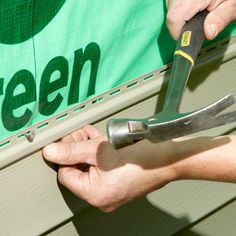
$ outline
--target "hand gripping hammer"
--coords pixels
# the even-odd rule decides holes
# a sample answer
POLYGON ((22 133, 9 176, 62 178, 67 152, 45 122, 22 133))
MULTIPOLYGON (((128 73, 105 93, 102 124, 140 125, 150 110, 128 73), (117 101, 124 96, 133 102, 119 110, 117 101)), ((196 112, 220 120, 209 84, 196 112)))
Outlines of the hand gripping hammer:
POLYGON ((178 111, 181 100, 187 81, 203 42, 205 38, 203 26, 204 21, 208 13, 206 10, 194 16, 184 27, 178 40, 173 62, 167 93, 162 111, 158 114, 146 119, 111 119, 107 125, 107 132, 109 141, 115 149, 118 149, 135 143, 143 139, 147 139, 152 142, 160 142, 183 136, 212 128, 236 121, 236 111, 222 114, 218 114, 236 102, 232 94, 226 96, 214 103, 206 107, 196 111, 188 113, 179 113, 178 111))

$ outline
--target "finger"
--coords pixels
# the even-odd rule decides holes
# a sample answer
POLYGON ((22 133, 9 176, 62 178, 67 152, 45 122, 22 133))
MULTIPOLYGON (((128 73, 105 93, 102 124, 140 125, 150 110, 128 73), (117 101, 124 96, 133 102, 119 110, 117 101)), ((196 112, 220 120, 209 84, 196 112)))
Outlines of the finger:
POLYGON ((81 129, 80 129, 76 131, 71 134, 72 135, 75 142, 78 141, 84 141, 88 140, 88 136, 85 130, 83 128, 81 129))
POLYGON ((51 162, 58 164, 65 165, 71 165, 81 163, 86 163, 91 165, 95 165, 96 163, 96 151, 98 147, 99 143, 92 140, 89 140, 84 142, 62 143, 64 142, 53 143, 43 148, 42 152, 45 159, 46 159, 51 162))
POLYGON ((211 11, 215 9, 222 3, 225 1, 229 1, 227 0, 212 0, 207 9, 209 11, 211 11))
POLYGON ((182 0, 178 1, 169 1, 169 9, 167 15, 167 25, 171 34, 175 40, 176 39, 180 36, 179 35, 183 27, 186 23, 188 21, 199 12, 200 12, 207 8, 210 3, 210 0, 199 0, 192 2, 194 1, 185 0, 182 0))
POLYGON ((67 143, 80 141, 84 141, 88 140, 89 137, 91 139, 96 138, 104 135, 98 130, 98 129, 91 125, 88 125, 83 128, 76 131, 75 131, 69 135, 68 135, 61 139, 62 142, 67 142, 67 143))
POLYGON ((85 130, 81 129, 80 129, 76 131, 75 131, 69 135, 66 136, 61 139, 62 142, 66 142, 68 143, 73 142, 84 141, 88 140, 88 136, 85 130))
POLYGON ((87 134, 90 139, 96 138, 104 135, 96 128, 97 127, 90 125, 88 125, 83 128, 87 134))
POLYGON ((207 38, 207 39, 211 40, 215 38, 218 34, 220 32, 232 21, 235 19, 236 19, 236 1, 226 1, 228 2, 224 2, 221 4, 215 9, 209 13, 205 21, 204 26, 205 34, 207 38))
POLYGON ((84 181, 86 181, 86 175, 88 175, 88 173, 86 173, 74 167, 66 166, 60 166, 58 172, 58 181, 64 186, 71 191, 76 195, 81 198, 84 198, 84 193, 82 187, 83 186, 88 186, 84 184, 84 181))
POLYGON ((75 141, 72 135, 70 135, 72 134, 68 135, 62 138, 61 141, 62 142, 66 143, 70 143, 75 142, 75 141))

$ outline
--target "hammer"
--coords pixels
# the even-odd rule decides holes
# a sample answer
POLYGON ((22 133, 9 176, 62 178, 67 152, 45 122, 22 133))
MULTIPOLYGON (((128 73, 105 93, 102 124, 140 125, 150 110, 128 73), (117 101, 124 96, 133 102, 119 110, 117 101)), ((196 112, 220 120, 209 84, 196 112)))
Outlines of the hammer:
POLYGON ((194 16, 191 20, 186 23, 178 39, 175 53, 167 92, 164 103, 163 109, 160 113, 145 119, 111 119, 107 125, 107 132, 109 141, 115 149, 119 149, 135 143, 141 140, 146 139, 152 142, 161 142, 194 133, 200 131, 231 123, 236 121, 236 111, 220 114, 218 114, 236 102, 232 94, 228 95, 208 106, 193 112, 187 113, 179 113, 179 107, 186 84, 205 37, 203 26, 206 17, 208 13, 207 11, 203 11, 194 16))

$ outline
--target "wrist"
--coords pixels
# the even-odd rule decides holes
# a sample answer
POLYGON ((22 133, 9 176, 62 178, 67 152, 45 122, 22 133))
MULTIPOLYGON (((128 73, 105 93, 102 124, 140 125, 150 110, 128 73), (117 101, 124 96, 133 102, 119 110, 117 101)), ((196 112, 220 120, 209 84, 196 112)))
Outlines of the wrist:
POLYGON ((192 173, 193 175, 193 169, 196 168, 199 163, 199 157, 200 155, 200 160, 204 155, 204 150, 208 150, 207 144, 207 140, 204 139, 206 138, 178 138, 178 139, 171 141, 171 146, 170 148, 171 152, 170 157, 172 161, 171 167, 172 171, 174 174, 174 180, 191 179, 193 178, 192 173))
POLYGON ((178 180, 180 177, 179 169, 177 168, 176 167, 176 161, 178 161, 178 150, 179 150, 174 142, 170 141, 166 142, 158 143, 151 143, 149 142, 145 144, 146 150, 149 150, 148 151, 145 156, 145 157, 152 166, 154 175, 154 182, 156 182, 156 187, 157 189, 171 182, 178 180))

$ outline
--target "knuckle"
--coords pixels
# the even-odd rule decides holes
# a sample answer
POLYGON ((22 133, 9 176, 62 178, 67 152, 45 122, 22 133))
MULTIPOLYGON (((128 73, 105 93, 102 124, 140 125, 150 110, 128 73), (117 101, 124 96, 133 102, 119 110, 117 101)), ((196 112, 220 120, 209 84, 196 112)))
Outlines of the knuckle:
MULTIPOLYGON (((94 141, 91 141, 89 146, 85 149, 87 150, 84 150, 84 156, 88 159, 92 159, 90 158, 94 159, 98 157, 101 153, 100 152, 100 143, 96 140, 92 140, 94 141)), ((101 151, 102 153, 102 150, 101 151)))
POLYGON ((99 209, 105 213, 109 213, 113 212, 116 208, 117 207, 111 207, 107 206, 105 207, 100 207, 99 209))
POLYGON ((179 18, 179 14, 177 10, 175 8, 171 8, 167 13, 166 19, 168 24, 171 24, 175 22, 177 18, 178 19, 179 18))
POLYGON ((58 180, 62 185, 64 182, 67 178, 69 173, 67 169, 61 168, 58 172, 58 180))
POLYGON ((91 205, 95 207, 100 209, 104 207, 107 203, 106 204, 106 199, 104 198, 99 197, 95 197, 87 201, 91 204, 91 205))
POLYGON ((99 196, 97 195, 98 196, 93 196, 92 198, 88 200, 89 204, 90 204, 95 207, 101 209, 103 211, 105 211, 111 208, 112 208, 112 203, 109 199, 106 194, 103 194, 99 196))
POLYGON ((88 202, 93 206, 99 209, 104 212, 111 212, 118 208, 121 205, 126 202, 127 201, 125 201, 119 197, 117 199, 118 194, 114 192, 108 193, 107 191, 103 191, 100 195, 94 196, 91 198, 90 198, 88 202))
POLYGON ((70 143, 66 143, 68 144, 63 145, 63 149, 62 153, 64 153, 64 160, 65 164, 69 163, 71 161, 72 151, 72 147, 70 143))

